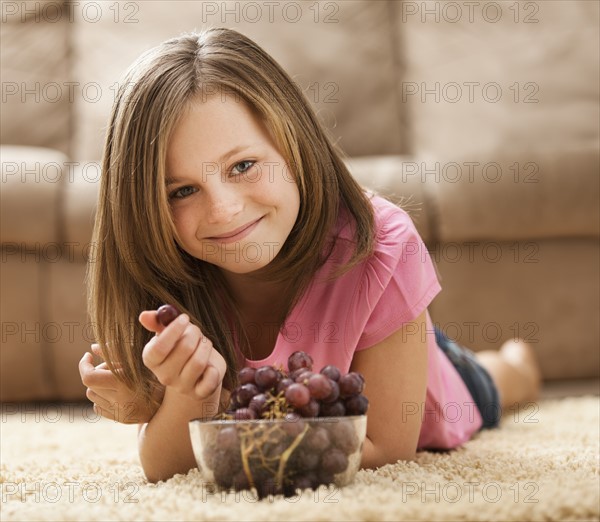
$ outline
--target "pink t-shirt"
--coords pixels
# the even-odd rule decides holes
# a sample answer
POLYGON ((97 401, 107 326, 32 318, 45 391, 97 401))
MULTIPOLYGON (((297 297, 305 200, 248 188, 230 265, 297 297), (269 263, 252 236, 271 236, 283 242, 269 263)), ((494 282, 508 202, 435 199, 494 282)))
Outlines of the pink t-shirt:
MULTIPOLYGON (((350 258, 354 225, 347 220, 346 212, 341 212, 335 231, 339 239, 332 255, 316 274, 307 290, 290 313, 277 338, 273 352, 267 358, 260 360, 241 359, 246 366, 281 365, 286 369, 288 356, 298 350, 308 353, 313 358, 316 371, 329 364, 335 365, 344 373, 348 372, 355 352, 372 347, 421 314, 441 290, 431 258, 410 217, 406 212, 382 197, 369 194, 374 207, 377 233, 374 255, 335 280, 328 282, 323 280, 342 262, 350 258)), ((431 319, 427 311, 428 382, 425 405, 406 405, 405 415, 422 415, 422 426, 417 448, 452 449, 466 442, 482 426, 482 418, 465 384, 447 357, 437 345, 431 319)), ((377 383, 367 383, 366 395, 370 386, 377 386, 377 383)))

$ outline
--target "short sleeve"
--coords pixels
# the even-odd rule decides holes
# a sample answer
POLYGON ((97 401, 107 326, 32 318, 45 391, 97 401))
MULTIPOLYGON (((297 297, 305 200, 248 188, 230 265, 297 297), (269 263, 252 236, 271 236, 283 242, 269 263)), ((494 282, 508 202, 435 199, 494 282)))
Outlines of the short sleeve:
POLYGON ((441 289, 431 257, 412 220, 406 211, 390 204, 384 215, 380 214, 374 253, 365 265, 356 297, 357 301, 352 309, 358 312, 354 319, 354 327, 362 328, 355 351, 373 346, 401 328, 403 324, 415 319, 424 311, 441 289))

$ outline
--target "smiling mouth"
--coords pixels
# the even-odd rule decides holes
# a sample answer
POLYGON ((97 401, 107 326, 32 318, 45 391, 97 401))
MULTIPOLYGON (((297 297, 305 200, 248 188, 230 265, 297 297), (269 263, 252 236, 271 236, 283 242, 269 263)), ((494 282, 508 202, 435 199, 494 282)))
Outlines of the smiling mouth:
POLYGON ((227 239, 234 237, 240 234, 256 224, 261 220, 263 216, 239 228, 225 234, 216 236, 212 236, 208 238, 212 240, 227 239))

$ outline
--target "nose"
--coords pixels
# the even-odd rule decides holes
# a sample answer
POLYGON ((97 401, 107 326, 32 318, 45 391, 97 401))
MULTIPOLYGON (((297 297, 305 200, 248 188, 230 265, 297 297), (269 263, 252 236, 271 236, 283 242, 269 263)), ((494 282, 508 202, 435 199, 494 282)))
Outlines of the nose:
POLYGON ((228 224, 234 221, 236 217, 243 209, 243 202, 241 197, 233 187, 222 186, 206 192, 206 222, 210 225, 219 225, 228 224))

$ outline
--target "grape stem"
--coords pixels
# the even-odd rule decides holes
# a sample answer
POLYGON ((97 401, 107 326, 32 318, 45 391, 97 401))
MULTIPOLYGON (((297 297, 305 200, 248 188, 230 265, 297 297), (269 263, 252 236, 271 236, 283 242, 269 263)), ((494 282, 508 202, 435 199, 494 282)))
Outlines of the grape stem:
POLYGON ((243 437, 241 443, 242 441, 242 450, 241 452, 243 468, 249 483, 250 487, 255 488, 255 484, 254 483, 252 474, 249 466, 248 459, 248 454, 253 450, 254 446, 253 442, 246 448, 246 439, 247 438, 243 437))
POLYGON ((303 439, 309 428, 309 424, 306 424, 302 432, 296 437, 292 443, 281 455, 276 479, 276 483, 277 487, 282 487, 283 478, 283 474, 285 467, 286 463, 290 456, 303 439))

